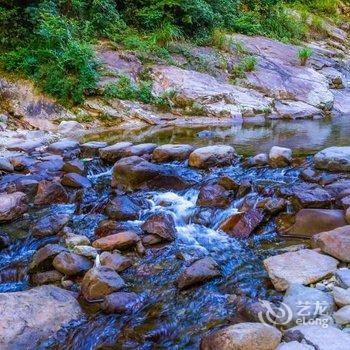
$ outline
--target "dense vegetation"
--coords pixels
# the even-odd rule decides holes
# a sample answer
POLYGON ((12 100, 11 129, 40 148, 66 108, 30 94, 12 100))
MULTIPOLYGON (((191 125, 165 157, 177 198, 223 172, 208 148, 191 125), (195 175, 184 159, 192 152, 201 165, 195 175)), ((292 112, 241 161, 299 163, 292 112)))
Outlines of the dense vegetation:
MULTIPOLYGON (((301 1, 283 0, 35 0, 0 0, 0 35, 1 55, 0 59, 4 69, 22 74, 33 79, 44 91, 57 97, 62 103, 75 104, 82 102, 84 95, 94 90, 98 76, 98 66, 94 58, 92 44, 101 39, 107 39, 125 47, 145 53, 151 52, 163 56, 168 54, 167 44, 174 39, 189 39, 197 44, 207 44, 212 42, 215 31, 220 30, 240 32, 248 35, 261 34, 287 41, 302 40, 306 32, 305 21, 296 19, 286 8, 296 8, 303 14, 311 12, 326 16, 336 16, 336 0, 307 0, 301 1)), ((141 89, 132 91, 146 100, 149 96, 141 89)), ((108 92, 114 96, 118 96, 118 90, 108 92)))

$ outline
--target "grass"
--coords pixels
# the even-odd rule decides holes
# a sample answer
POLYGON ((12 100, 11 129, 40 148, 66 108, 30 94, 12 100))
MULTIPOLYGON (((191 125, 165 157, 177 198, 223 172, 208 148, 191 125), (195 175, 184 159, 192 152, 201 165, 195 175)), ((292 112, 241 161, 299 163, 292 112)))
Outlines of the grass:
POLYGON ((313 54, 313 50, 311 48, 307 47, 303 47, 299 49, 297 55, 300 61, 300 64, 303 66, 305 66, 308 60, 312 55, 313 54))

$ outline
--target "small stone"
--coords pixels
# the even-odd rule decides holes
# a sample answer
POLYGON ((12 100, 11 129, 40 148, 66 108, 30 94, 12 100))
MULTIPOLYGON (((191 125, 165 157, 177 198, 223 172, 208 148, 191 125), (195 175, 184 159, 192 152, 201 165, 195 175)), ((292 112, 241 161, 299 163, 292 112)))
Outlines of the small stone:
POLYGON ((121 157, 138 156, 150 155, 158 145, 151 143, 146 143, 144 144, 133 145, 126 148, 121 151, 121 157))
POLYGON ((39 272, 31 276, 31 283, 34 285, 39 285, 50 284, 59 283, 63 277, 63 274, 55 270, 50 270, 52 271, 40 272, 39 272))
POLYGON ((68 121, 63 121, 59 124, 58 129, 58 131, 62 134, 75 136, 85 129, 83 125, 76 121, 72 120, 68 121))
POLYGON ((73 252, 77 254, 88 258, 92 258, 94 259, 98 255, 98 251, 95 248, 88 245, 78 245, 73 247, 73 252))
POLYGON ((92 141, 90 142, 88 142, 81 145, 81 156, 84 157, 97 157, 99 154, 99 150, 102 148, 108 147, 106 142, 92 141))
POLYGON ((79 150, 79 143, 75 141, 71 140, 60 140, 62 141, 55 142, 48 146, 48 151, 54 154, 63 155, 65 155, 69 153, 70 152, 79 150))
POLYGON ((133 220, 138 220, 141 209, 138 205, 134 203, 130 197, 126 195, 121 195, 115 197, 109 201, 106 207, 106 214, 109 219, 122 221, 133 220))
POLYGON ((70 234, 66 237, 65 241, 66 245, 70 248, 81 245, 90 245, 90 241, 87 237, 83 235, 70 234))
POLYGON ((112 269, 107 267, 99 266, 101 267, 95 267, 89 270, 85 275, 82 282, 82 291, 83 295, 87 301, 93 301, 98 300, 103 298, 107 295, 117 291, 125 286, 123 279, 112 269))
POLYGON ((114 163, 115 162, 123 156, 123 151, 127 148, 133 145, 132 144, 131 142, 120 142, 113 145, 102 148, 99 149, 99 154, 102 160, 103 160, 110 163, 114 163))
POLYGON ((132 260, 129 258, 122 255, 118 253, 114 253, 104 252, 100 255, 100 259, 101 265, 111 268, 117 272, 121 272, 132 266, 132 260))
POLYGON ((57 182, 44 180, 39 182, 37 193, 33 203, 36 205, 49 205, 55 203, 67 203, 69 199, 67 192, 61 184, 57 182))
POLYGON ((13 166, 8 159, 1 157, 0 158, 0 171, 8 172, 12 172, 14 171, 14 167, 13 166))
POLYGON ((55 257, 56 256, 60 253, 66 251, 68 251, 64 247, 57 244, 49 244, 39 249, 34 255, 31 263, 29 267, 29 271, 44 270, 51 269, 52 267, 52 262, 55 257))
POLYGON ((148 245, 154 245, 159 243, 163 241, 161 237, 157 235, 151 234, 146 234, 142 239, 143 244, 147 246, 148 245))
POLYGON ((210 257, 206 257, 198 260, 188 267, 185 270, 179 277, 177 280, 177 285, 179 289, 183 289, 193 285, 199 283, 210 280, 221 275, 219 268, 216 262, 210 257))
POLYGON ((237 191, 240 185, 236 180, 228 176, 221 176, 218 181, 218 184, 227 190, 233 191, 237 191))
POLYGON ((125 232, 121 232, 101 238, 93 242, 93 247, 103 250, 113 250, 115 249, 122 250, 130 248, 136 245, 136 244, 140 239, 138 235, 135 232, 131 231, 123 231, 125 232))

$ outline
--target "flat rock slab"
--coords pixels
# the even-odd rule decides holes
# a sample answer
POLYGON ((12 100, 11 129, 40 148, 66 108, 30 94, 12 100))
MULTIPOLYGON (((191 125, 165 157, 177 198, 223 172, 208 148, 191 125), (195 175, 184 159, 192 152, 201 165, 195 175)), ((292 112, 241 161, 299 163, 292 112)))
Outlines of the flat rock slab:
POLYGON ((350 225, 346 225, 327 232, 323 232, 313 236, 312 241, 313 246, 321 248, 323 252, 332 256, 342 261, 346 262, 350 262, 350 225))
POLYGON ((293 283, 295 283, 307 285, 316 282, 329 275, 334 273, 337 269, 338 261, 331 257, 320 254, 312 250, 307 249, 303 249, 295 252, 288 252, 283 254, 270 257, 264 260, 264 265, 275 288, 280 291, 284 291, 293 283))
POLYGON ((347 172, 350 171, 350 146, 346 147, 330 147, 323 150, 317 153, 314 158, 315 167, 319 169, 323 169, 331 171, 343 171, 347 172))
POLYGON ((292 328, 285 333, 291 338, 296 337, 299 339, 305 339, 308 344, 312 345, 315 349, 322 350, 345 350, 350 348, 350 335, 332 326, 324 327, 316 325, 301 325, 292 328))
POLYGON ((0 349, 7 350, 33 349, 37 347, 40 342, 46 340, 57 332, 63 327, 67 326, 70 321, 77 320, 84 315, 77 301, 70 292, 54 286, 49 285, 39 287, 26 291, 0 294, 0 312, 1 316, 0 323, 0 349))

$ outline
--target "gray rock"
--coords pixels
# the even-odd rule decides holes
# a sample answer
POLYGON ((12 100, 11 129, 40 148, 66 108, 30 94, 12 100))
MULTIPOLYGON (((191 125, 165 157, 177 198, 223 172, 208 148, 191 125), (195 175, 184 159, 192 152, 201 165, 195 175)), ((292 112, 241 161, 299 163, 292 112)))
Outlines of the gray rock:
POLYGON ((152 154, 152 153, 157 146, 156 144, 152 143, 147 143, 143 144, 133 145, 126 148, 121 151, 121 157, 137 156, 141 156, 148 155, 152 154))
POLYGON ((286 166, 290 164, 292 160, 292 151, 291 149, 277 146, 273 146, 270 151, 269 154, 269 161, 272 167, 281 167, 286 166))
POLYGON ((336 304, 340 307, 348 305, 350 305, 350 288, 346 289, 341 288, 336 286, 334 286, 333 289, 333 296, 336 304))
POLYGON ((75 173, 68 173, 64 175, 61 180, 61 184, 68 187, 77 188, 88 188, 92 186, 91 182, 85 177, 79 174, 75 173))
POLYGON ((337 282, 340 287, 345 288, 345 289, 350 288, 350 269, 338 269, 335 273, 335 277, 337 282))
POLYGON ((95 157, 99 155, 99 149, 107 147, 107 142, 91 141, 81 145, 81 155, 84 157, 95 157))
POLYGON ((64 155, 72 151, 75 151, 79 149, 79 144, 77 141, 69 140, 60 140, 62 141, 55 142, 48 146, 48 151, 52 153, 60 155, 64 155))
POLYGON ((14 192, 12 193, 0 193, 0 222, 8 222, 20 218, 28 209, 28 198, 24 193, 20 192, 14 192))
POLYGON ((113 163, 118 160, 123 156, 123 151, 127 148, 133 145, 132 144, 131 142, 118 142, 120 143, 113 144, 113 145, 102 148, 99 149, 99 154, 101 158, 102 159, 107 162, 113 163))
POLYGON ((323 169, 331 171, 341 171, 350 172, 350 146, 347 147, 330 147, 323 150, 317 153, 314 158, 315 167, 319 169, 323 169))
POLYGON ((176 161, 180 161, 188 159, 188 158, 190 154, 194 149, 191 145, 181 144, 165 144, 167 145, 162 145, 158 147, 153 151, 152 158, 154 161, 158 163, 176 161))
POLYGON ((292 341, 292 342, 285 343, 281 343, 277 348, 276 350, 315 350, 315 348, 311 345, 309 345, 305 343, 300 343, 296 341, 292 341))
POLYGON ((350 305, 345 305, 347 306, 344 306, 333 314, 333 317, 337 324, 341 325, 345 325, 350 324, 350 305))
POLYGON ((68 214, 53 214, 44 217, 36 222, 32 228, 31 230, 34 237, 39 238, 55 235, 60 232, 69 221, 70 219, 70 215, 68 214))
POLYGON ((3 157, 0 157, 0 171, 11 172, 15 171, 13 166, 9 160, 3 157))
POLYGON ((68 121, 63 121, 59 124, 58 129, 58 130, 61 134, 70 135, 74 135, 76 136, 77 134, 85 129, 83 125, 76 121, 72 120, 68 121))

